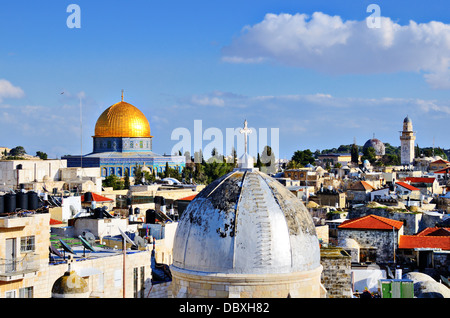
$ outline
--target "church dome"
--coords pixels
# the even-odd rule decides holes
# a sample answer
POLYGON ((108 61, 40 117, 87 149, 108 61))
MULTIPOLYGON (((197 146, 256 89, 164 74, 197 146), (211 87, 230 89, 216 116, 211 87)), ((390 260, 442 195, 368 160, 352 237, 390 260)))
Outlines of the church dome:
POLYGON ((280 274, 317 270, 320 266, 320 248, 312 218, 302 202, 293 195, 289 190, 274 179, 256 169, 236 169, 211 183, 197 195, 181 216, 175 235, 173 251, 173 267, 183 271, 227 274, 253 274, 257 275, 280 274))
POLYGON ((381 156, 385 155, 385 144, 378 139, 374 138, 369 140, 364 144, 363 149, 370 148, 368 147, 373 147, 377 156, 381 156))
POLYGON ((144 114, 136 107, 128 103, 122 101, 115 104, 106 109, 99 117, 95 126, 95 137, 152 137, 150 134, 150 126, 148 121, 144 114))
POLYGON ((52 298, 84 298, 89 297, 89 293, 90 294, 88 285, 85 279, 77 275, 75 271, 70 269, 65 272, 63 276, 62 276, 56 280, 52 287, 52 298))

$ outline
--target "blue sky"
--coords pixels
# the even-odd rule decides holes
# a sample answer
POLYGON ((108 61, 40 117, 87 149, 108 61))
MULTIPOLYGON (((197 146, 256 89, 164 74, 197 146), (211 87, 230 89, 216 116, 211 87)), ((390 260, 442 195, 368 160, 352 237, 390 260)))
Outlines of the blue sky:
POLYGON ((140 108, 150 121, 155 153, 169 153, 178 140, 171 140, 171 134, 176 128, 185 127, 193 132, 194 120, 202 120, 204 129, 214 127, 221 129, 241 127, 245 118, 253 128, 279 128, 279 154, 281 158, 290 158, 295 150, 330 148, 352 143, 354 138, 361 145, 373 136, 395 146, 399 146, 399 132, 404 116, 409 115, 413 121, 419 146, 436 146, 450 148, 447 130, 450 113, 450 7, 443 1, 157 1, 150 0, 124 1, 1 1, 0 20, 0 129, 2 146, 13 147, 22 144, 30 155, 41 149, 52 157, 80 153, 79 95, 83 98, 83 153, 91 152, 95 121, 103 110, 120 100, 121 89, 125 89, 125 100, 140 108), (369 30, 365 20, 371 13, 366 11, 368 4, 378 4, 384 21, 379 29, 369 30), (81 28, 68 29, 65 21, 70 14, 65 10, 73 2, 81 7, 81 28))

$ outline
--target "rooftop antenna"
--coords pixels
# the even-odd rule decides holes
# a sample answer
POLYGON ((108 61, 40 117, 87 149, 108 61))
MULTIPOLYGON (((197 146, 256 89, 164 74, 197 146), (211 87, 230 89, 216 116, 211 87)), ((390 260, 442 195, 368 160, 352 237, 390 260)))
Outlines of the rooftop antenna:
POLYGON ((433 145, 432 152, 434 158, 435 152, 435 136, 433 136, 433 145))
POLYGON ((80 161, 81 169, 83 168, 83 164, 82 159, 83 161, 82 138, 83 140, 82 135, 83 135, 82 132, 82 98, 81 93, 79 97, 80 99, 80 161))

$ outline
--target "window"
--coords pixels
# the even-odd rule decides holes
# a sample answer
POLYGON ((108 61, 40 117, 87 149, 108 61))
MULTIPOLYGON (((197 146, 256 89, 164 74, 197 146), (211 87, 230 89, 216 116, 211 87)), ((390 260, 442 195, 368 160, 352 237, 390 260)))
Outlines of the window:
POLYGON ((5 294, 5 298, 16 298, 16 290, 12 290, 10 291, 6 291, 5 294))
POLYGON ((138 268, 134 268, 133 271, 133 280, 134 294, 134 298, 138 298, 138 268))
POLYGON ((33 298, 33 287, 27 287, 23 288, 20 288, 19 291, 19 298, 33 298))
POLYGON ((144 295, 145 287, 145 270, 144 266, 141 266, 140 271, 140 289, 140 298, 145 298, 145 293, 144 295))
POLYGON ((20 249, 21 253, 30 252, 31 252, 35 250, 35 237, 33 236, 26 236, 28 237, 23 237, 21 238, 20 249))

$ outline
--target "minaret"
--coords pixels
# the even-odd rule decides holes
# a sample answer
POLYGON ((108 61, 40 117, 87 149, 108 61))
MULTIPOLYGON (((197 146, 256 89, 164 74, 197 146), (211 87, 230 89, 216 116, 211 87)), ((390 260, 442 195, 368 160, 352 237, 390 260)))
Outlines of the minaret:
POLYGON ((401 143, 401 165, 412 165, 414 160, 414 142, 416 138, 413 129, 412 123, 411 119, 407 116, 403 122, 403 130, 400 137, 401 143))

